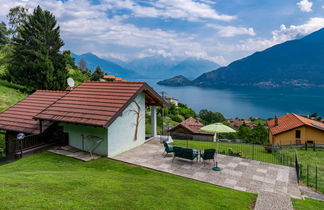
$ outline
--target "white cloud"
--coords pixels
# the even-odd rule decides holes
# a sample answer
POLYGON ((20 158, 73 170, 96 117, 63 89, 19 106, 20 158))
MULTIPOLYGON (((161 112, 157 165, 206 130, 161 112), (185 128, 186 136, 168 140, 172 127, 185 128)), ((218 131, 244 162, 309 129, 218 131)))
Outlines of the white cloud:
MULTIPOLYGON (((221 64, 225 62, 224 58, 212 52, 212 56, 207 53, 197 36, 192 34, 159 29, 153 29, 145 27, 140 27, 133 24, 126 23, 123 21, 129 17, 127 15, 108 17, 106 11, 113 9, 113 4, 105 3, 98 5, 93 5, 87 0, 70 1, 64 2, 53 0, 42 1, 32 0, 22 3, 18 0, 9 2, 5 0, 0 0, 0 5, 6 6, 4 10, 1 6, 0 13, 0 20, 5 20, 5 16, 11 8, 19 4, 31 9, 35 8, 39 4, 43 8, 51 11, 56 17, 60 26, 62 36, 68 48, 76 53, 92 52, 102 57, 111 57, 126 60, 132 59, 141 56, 157 55, 181 57, 190 56, 208 59, 216 61, 221 64)), ((133 8, 134 3, 128 1, 129 6, 133 8)), ((123 1, 125 5, 127 2, 123 1)))
POLYGON ((287 26, 283 24, 281 25, 279 29, 272 31, 272 37, 269 39, 262 39, 258 38, 254 39, 249 39, 242 41, 241 40, 241 44, 234 45, 231 47, 226 49, 230 49, 234 51, 238 50, 245 51, 250 51, 263 50, 274 45, 285 42, 286 41, 296 39, 296 38, 304 36, 316 31, 324 27, 324 18, 320 17, 313 17, 308 20, 305 24, 299 25, 293 25, 287 26))
POLYGON ((256 34, 253 28, 251 27, 247 28, 243 27, 229 26, 224 26, 213 24, 207 24, 208 27, 216 29, 218 31, 218 35, 222 37, 231 37, 239 35, 244 35, 255 36, 256 34))
POLYGON ((199 2, 191 0, 159 0, 155 2, 151 2, 149 6, 142 6, 138 4, 131 0, 105 0, 106 3, 112 5, 116 8, 125 9, 132 11, 133 15, 139 17, 148 17, 157 18, 155 17, 169 18, 184 19, 190 21, 197 21, 201 19, 212 19, 225 21, 229 21, 234 19, 237 17, 229 15, 220 14, 214 9, 210 6, 210 2, 203 1, 199 2))
POLYGON ((301 1, 297 3, 297 5, 302 12, 311 12, 312 10, 313 3, 311 1, 307 0, 301 0, 301 1))

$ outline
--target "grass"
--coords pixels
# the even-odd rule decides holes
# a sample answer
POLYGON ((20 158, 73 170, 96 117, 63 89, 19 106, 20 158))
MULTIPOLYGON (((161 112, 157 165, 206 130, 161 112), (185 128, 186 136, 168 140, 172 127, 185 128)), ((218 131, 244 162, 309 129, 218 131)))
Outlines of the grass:
POLYGON ((291 148, 292 150, 296 150, 298 153, 299 160, 302 166, 301 171, 302 171, 301 176, 301 181, 307 184, 307 182, 310 187, 316 188, 316 166, 318 166, 317 173, 317 188, 320 192, 324 193, 324 169, 323 165, 324 157, 324 148, 316 148, 314 152, 312 147, 307 149, 306 151, 304 147, 301 148, 291 148), (307 173, 308 175, 308 182, 307 179, 307 173), (307 171, 307 167, 308 165, 308 169, 307 171))
POLYGON ((295 210, 320 210, 324 209, 324 202, 312 199, 307 198, 304 200, 296 199, 292 199, 293 206, 295 210))
POLYGON ((21 92, 15 89, 7 87, 0 85, 0 113, 7 109, 9 107, 13 105, 27 96, 27 94, 21 92))
POLYGON ((45 152, 26 157, 16 162, 0 166, 0 209, 113 209, 248 209, 256 198, 255 194, 248 193, 220 187, 173 175, 159 172, 119 162, 104 158, 89 162, 83 162, 70 158, 45 152))

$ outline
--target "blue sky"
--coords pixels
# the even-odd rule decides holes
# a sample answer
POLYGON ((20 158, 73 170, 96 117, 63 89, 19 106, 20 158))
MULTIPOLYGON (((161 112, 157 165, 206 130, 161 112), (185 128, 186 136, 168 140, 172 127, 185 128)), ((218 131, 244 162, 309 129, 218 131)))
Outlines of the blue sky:
POLYGON ((62 37, 65 42, 65 49, 69 49, 76 53, 92 52, 103 58, 114 58, 125 60, 157 55, 182 58, 187 57, 193 57, 202 58, 214 61, 222 65, 226 65, 232 61, 282 42, 303 36, 324 27, 324 0, 136 0, 67 0, 63 1, 51 0, 0 0, 0 21, 6 21, 5 17, 11 7, 22 5, 32 10, 38 4, 54 13, 61 28, 62 37))

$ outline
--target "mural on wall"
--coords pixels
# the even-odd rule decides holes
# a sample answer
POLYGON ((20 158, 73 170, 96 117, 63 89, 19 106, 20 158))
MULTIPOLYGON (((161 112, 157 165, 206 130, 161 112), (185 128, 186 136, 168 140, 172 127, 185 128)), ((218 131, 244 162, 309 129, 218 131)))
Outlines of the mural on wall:
POLYGON ((134 112, 136 116, 136 119, 134 124, 135 124, 134 140, 135 141, 136 141, 138 137, 138 130, 140 123, 142 119, 141 118, 141 108, 139 104, 134 100, 133 102, 135 105, 134 109, 128 111, 133 112, 134 112))

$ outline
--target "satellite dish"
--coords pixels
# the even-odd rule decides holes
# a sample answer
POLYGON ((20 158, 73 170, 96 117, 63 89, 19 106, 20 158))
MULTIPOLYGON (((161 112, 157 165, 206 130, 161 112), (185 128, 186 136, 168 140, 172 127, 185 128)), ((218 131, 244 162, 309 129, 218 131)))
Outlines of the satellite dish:
POLYGON ((74 84, 74 80, 72 78, 68 78, 67 81, 69 87, 72 88, 73 88, 75 83, 74 84))

